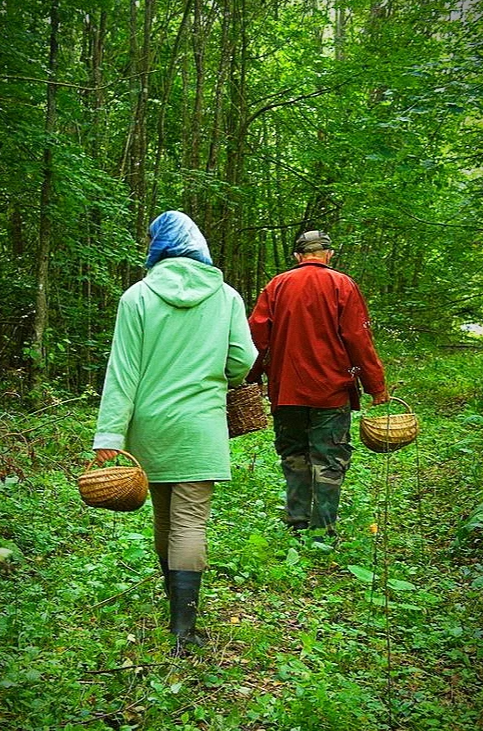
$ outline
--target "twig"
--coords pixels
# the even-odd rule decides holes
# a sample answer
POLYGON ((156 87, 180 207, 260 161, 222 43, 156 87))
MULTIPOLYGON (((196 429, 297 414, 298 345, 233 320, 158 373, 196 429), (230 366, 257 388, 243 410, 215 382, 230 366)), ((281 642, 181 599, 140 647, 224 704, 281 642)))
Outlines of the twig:
POLYGON ((384 598, 385 632, 386 652, 387 666, 386 689, 388 720, 389 728, 393 729, 392 700, 392 653, 391 630, 391 607, 388 582, 390 557, 389 554, 389 534, 390 494, 390 474, 389 470, 390 462, 390 452, 386 456, 386 466, 385 485, 383 509, 383 575, 382 575, 384 598))
POLYGON ((457 224, 449 223, 445 221, 431 221, 420 218, 401 208, 399 210, 405 215, 414 220, 425 225, 434 226, 457 228, 463 228, 471 230, 479 231, 483 231, 481 227, 469 224, 457 224))
POLYGON ((247 231, 274 230, 281 230, 291 228, 299 228, 302 226, 306 225, 306 219, 301 220, 303 221, 298 221, 291 223, 280 225, 269 225, 249 226, 237 229, 239 233, 247 231))
POLYGON ((483 348, 480 344, 476 342, 475 344, 469 344, 471 343, 465 344, 461 343, 451 344, 446 344, 437 346, 442 349, 456 349, 483 350, 483 348))
POLYGON ((120 565, 124 566, 126 568, 130 571, 134 573, 139 575, 141 573, 128 565, 122 561, 119 561, 120 565))
POLYGON ((5 434, 4 438, 13 436, 17 437, 21 437, 25 438, 24 435, 32 432, 42 428, 48 424, 52 424, 61 420, 68 418, 72 415, 72 412, 69 412, 66 414, 58 417, 50 421, 43 422, 43 423, 22 432, 13 432, 5 434))
MULTIPOLYGON (((79 726, 84 726, 92 723, 95 721, 100 720, 121 714, 123 714, 127 711, 135 707, 146 700, 149 694, 147 692, 146 694, 129 705, 107 713, 101 714, 95 714, 88 719, 84 721, 75 721, 75 724, 79 726)), ((61 724, 62 727, 72 723, 74 721, 70 719, 61 724)))
POLYGON ((249 116, 244 125, 246 129, 260 116, 266 112, 276 108, 293 105, 301 101, 312 99, 325 94, 337 91, 344 86, 353 82, 361 73, 354 75, 347 79, 331 87, 324 87, 311 92, 299 95, 290 99, 265 105, 254 112, 249 116))
POLYGON ((50 409, 59 407, 71 402, 82 400, 86 397, 82 395, 64 400, 54 404, 50 404, 40 409, 33 412, 28 413, 22 417, 19 417, 23 420, 27 419, 38 414, 50 409))
POLYGON ((45 79, 34 77, 28 77, 16 75, 0 75, 0 80, 27 81, 25 82, 39 83, 76 89, 76 90, 92 92, 102 90, 122 81, 127 81, 141 76, 146 73, 151 74, 159 72, 159 69, 152 69, 152 70, 135 74, 125 77, 121 77, 105 84, 92 87, 84 86, 70 82, 66 82, 54 79, 45 79))
MULTIPOLYGON (((5 439, 10 436, 14 436, 19 438, 23 440, 28 449, 29 443, 27 439, 25 438, 24 433, 18 432, 14 432, 12 433, 7 433, 2 435, 2 439, 5 439)), ((7 447, 7 452, 9 451, 14 447, 7 447)))
POLYGON ((95 604, 90 607, 91 610, 98 608, 105 605, 126 594, 132 591, 144 583, 153 579, 156 575, 155 573, 146 577, 132 586, 125 590, 102 601, 95 604))
POLYGON ((135 665, 125 666, 118 666, 109 669, 107 668, 96 670, 86 670, 84 674, 92 675, 96 675, 107 674, 125 671, 134 670, 141 668, 157 667, 166 665, 167 664, 171 667, 177 663, 174 662, 175 658, 173 658, 173 662, 169 663, 167 661, 154 663, 144 663, 135 665))

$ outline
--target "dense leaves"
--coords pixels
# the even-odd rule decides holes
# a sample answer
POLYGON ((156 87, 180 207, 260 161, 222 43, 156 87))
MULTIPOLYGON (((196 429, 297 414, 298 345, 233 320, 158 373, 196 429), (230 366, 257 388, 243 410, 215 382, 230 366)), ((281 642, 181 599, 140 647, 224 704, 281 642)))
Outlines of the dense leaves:
POLYGON ((241 290, 249 307, 266 279, 290 265, 293 239, 303 228, 328 228, 339 251, 336 265, 355 276, 374 303, 379 322, 394 331, 450 329, 457 318, 472 321, 481 316, 481 87, 478 70, 481 62, 481 17, 473 4, 407 1, 323 3, 311 0, 256 2, 231 0, 127 3, 20 2, 9 0, 0 9, 4 61, 0 78, 2 137, 0 152, 1 350, 5 367, 34 369, 60 379, 70 389, 100 383, 118 293, 141 275, 147 221, 162 210, 179 207, 198 220, 228 281, 241 290), (46 292, 45 319, 41 310, 46 292))

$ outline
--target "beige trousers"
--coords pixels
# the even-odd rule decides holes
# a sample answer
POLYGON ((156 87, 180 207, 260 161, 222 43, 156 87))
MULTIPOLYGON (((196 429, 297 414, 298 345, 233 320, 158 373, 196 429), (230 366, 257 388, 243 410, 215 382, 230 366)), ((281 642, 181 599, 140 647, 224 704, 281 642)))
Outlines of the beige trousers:
POLYGON ((153 504, 155 549, 159 557, 168 561, 169 570, 203 571, 206 567, 206 524, 209 517, 214 481, 200 481, 198 482, 166 483, 150 483, 149 487, 153 504))

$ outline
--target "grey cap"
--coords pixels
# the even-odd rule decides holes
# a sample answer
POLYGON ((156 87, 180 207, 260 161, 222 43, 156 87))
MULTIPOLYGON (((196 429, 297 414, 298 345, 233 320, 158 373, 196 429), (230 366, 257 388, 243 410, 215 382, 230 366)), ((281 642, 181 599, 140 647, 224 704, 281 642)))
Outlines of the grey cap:
POLYGON ((310 253, 319 250, 326 250, 332 248, 332 243, 329 235, 322 231, 317 230, 313 230, 304 233, 297 239, 294 251, 296 253, 310 253))

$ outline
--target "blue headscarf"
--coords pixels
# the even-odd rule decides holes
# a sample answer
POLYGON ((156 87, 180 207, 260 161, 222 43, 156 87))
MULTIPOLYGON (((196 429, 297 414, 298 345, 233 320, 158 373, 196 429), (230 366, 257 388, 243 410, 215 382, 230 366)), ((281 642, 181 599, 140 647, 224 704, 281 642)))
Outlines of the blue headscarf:
POLYGON ((150 225, 149 230, 151 241, 147 260, 145 266, 149 269, 163 259, 173 257, 187 257, 212 266, 212 261, 206 240, 195 223, 184 213, 177 211, 167 211, 156 218, 150 225))

